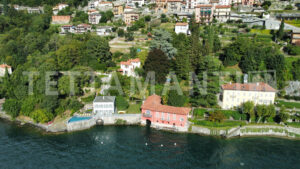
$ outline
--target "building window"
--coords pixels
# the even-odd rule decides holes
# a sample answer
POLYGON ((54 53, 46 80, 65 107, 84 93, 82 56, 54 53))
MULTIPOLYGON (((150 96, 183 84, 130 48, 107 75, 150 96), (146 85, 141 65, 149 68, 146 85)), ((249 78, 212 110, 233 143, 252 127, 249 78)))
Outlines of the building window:
POLYGON ((161 120, 164 120, 164 113, 162 111, 161 116, 161 120))
POLYGON ((175 122, 176 118, 176 114, 173 114, 173 119, 175 122))
POLYGON ((151 112, 148 110, 146 110, 145 114, 147 115, 151 115, 151 112))
POLYGON ((159 112, 156 112, 156 118, 159 118, 159 112))
POLYGON ((170 121, 170 113, 168 113, 167 116, 167 121, 170 121))
POLYGON ((185 120, 184 119, 182 116, 180 119, 181 122, 185 120))

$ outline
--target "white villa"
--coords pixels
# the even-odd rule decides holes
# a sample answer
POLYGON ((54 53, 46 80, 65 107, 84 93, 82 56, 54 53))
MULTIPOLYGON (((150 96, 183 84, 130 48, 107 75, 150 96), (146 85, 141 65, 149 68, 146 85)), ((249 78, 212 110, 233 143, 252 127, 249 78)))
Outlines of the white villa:
POLYGON ((58 14, 58 12, 68 7, 70 5, 67 4, 61 3, 59 4, 54 7, 53 8, 53 14, 56 15, 58 14))
POLYGON ((116 112, 115 100, 115 96, 96 96, 93 102, 93 113, 97 116, 101 116, 110 115, 116 112))
POLYGON ((231 109, 231 108, 240 106, 243 103, 248 101, 252 101, 256 104, 266 104, 264 105, 274 104, 276 90, 269 85, 265 83, 261 82, 257 83, 247 83, 243 84, 239 83, 231 83, 223 85, 222 86, 222 95, 223 99, 222 108, 225 109, 231 109))
POLYGON ((96 31, 97 35, 102 36, 107 36, 111 35, 112 31, 112 27, 110 26, 100 26, 96 28, 96 31))
POLYGON ((4 77, 6 72, 6 68, 8 72, 8 74, 12 74, 12 70, 11 66, 10 66, 6 64, 1 64, 0 67, 0 77, 4 77))
POLYGON ((187 23, 176 23, 175 26, 175 32, 176 34, 183 33, 187 35, 188 33, 189 35, 189 24, 187 23))
POLYGON ((89 15, 89 23, 92 24, 99 24, 100 21, 102 16, 101 14, 97 12, 95 12, 87 14, 89 15))
POLYGON ((125 62, 121 62, 121 69, 118 70, 124 75, 136 77, 137 76, 135 72, 135 68, 139 68, 141 67, 141 63, 139 58, 135 58, 137 59, 131 59, 125 62))

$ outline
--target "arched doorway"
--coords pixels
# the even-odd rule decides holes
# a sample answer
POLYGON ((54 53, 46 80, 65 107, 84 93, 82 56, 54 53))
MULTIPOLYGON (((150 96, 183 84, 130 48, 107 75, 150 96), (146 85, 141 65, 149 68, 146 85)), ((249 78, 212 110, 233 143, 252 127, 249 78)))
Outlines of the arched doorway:
POLYGON ((146 126, 149 127, 151 126, 151 121, 147 119, 146 120, 146 126))

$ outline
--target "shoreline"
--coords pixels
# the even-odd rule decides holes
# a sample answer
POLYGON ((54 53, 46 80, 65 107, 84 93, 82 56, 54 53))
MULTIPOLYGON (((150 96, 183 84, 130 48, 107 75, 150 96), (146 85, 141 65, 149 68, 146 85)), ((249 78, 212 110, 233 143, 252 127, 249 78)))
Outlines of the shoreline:
MULTIPOLYGON (((159 129, 151 127, 152 129, 166 131, 175 133, 179 134, 184 133, 196 134, 204 136, 213 136, 220 137, 224 139, 240 138, 245 137, 274 137, 298 140, 300 139, 300 128, 290 127, 286 126, 264 125, 258 125, 260 124, 254 125, 247 125, 240 127, 234 127, 227 129, 210 128, 202 126, 191 125, 187 132, 159 129)), ((10 123, 15 123, 20 126, 27 125, 31 127, 36 128, 48 134, 61 134, 87 130, 97 126, 97 124, 91 126, 87 128, 80 129, 72 131, 68 131, 67 127, 63 128, 59 128, 54 130, 50 128, 52 126, 43 124, 35 123, 32 121, 28 121, 17 119, 13 120, 10 116, 4 113, 0 113, 0 117, 1 119, 10 123)), ((103 126, 135 126, 146 127, 138 123, 125 123, 121 124, 111 123, 106 124, 100 124, 103 126)))

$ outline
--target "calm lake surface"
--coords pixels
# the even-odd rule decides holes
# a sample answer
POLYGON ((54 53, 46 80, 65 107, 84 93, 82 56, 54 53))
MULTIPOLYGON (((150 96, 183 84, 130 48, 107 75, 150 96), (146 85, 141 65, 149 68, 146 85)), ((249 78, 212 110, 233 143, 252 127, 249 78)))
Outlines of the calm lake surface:
POLYGON ((224 169, 251 168, 267 169, 282 168, 292 169, 300 168, 300 141, 287 139, 262 137, 248 138, 238 138, 227 140, 219 138, 189 134, 179 134, 153 130, 142 127, 134 126, 130 126, 118 127, 114 126, 96 127, 85 131, 55 135, 44 134, 40 130, 27 126, 20 126, 2 121, 0 121, 0 168, 24 168, 28 169, 41 168, 107 168, 144 169, 153 168, 172 169, 176 168, 180 169, 189 168, 220 168, 224 169))

